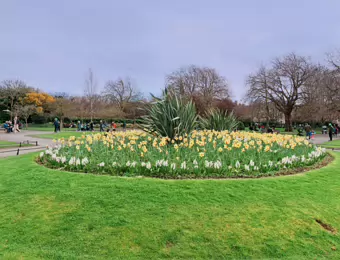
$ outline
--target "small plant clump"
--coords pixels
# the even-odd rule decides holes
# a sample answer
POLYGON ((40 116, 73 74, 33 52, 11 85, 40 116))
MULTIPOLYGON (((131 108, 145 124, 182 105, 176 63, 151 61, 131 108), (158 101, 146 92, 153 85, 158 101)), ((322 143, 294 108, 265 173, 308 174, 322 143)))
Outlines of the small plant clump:
POLYGON ((67 139, 55 140, 56 144, 40 154, 38 161, 49 167, 72 171, 99 174, 106 174, 118 176, 145 176, 165 178, 217 178, 240 177, 255 177, 276 175, 280 170, 287 170, 312 165, 324 158, 326 154, 325 149, 314 146, 302 137, 288 135, 264 134, 245 132, 214 131, 208 130, 198 131, 194 130, 190 135, 176 136, 174 138, 153 136, 141 131, 134 131, 84 135, 78 138, 74 137, 67 139))

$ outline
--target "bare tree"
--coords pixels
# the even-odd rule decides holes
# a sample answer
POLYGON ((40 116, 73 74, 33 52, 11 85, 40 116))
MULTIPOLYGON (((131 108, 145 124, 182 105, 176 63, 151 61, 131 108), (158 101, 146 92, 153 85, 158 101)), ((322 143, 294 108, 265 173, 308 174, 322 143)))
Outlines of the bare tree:
POLYGON ((63 92, 59 93, 56 93, 53 95, 55 99, 55 101, 52 105, 52 114, 59 118, 60 120, 60 124, 61 128, 63 127, 64 119, 65 117, 72 116, 72 113, 74 109, 74 105, 73 105, 70 97, 67 93, 63 92))
POLYGON ((272 67, 266 71, 265 76, 261 75, 262 70, 258 71, 253 77, 265 78, 267 84, 259 84, 255 81, 256 84, 252 84, 252 80, 248 86, 247 96, 254 99, 258 98, 263 100, 267 97, 269 101, 273 102, 278 110, 284 114, 285 120, 285 131, 292 131, 292 112, 301 99, 303 87, 308 80, 314 75, 316 68, 309 60, 310 59, 292 53, 282 58, 277 58, 272 61, 272 67))
POLYGON ((339 71, 340 71, 340 49, 338 49, 331 52, 327 53, 327 60, 332 67, 339 71))
POLYGON ((249 101, 254 104, 258 104, 261 108, 260 104, 264 104, 265 110, 266 126, 269 127, 270 116, 269 103, 269 85, 270 83, 268 78, 269 74, 268 70, 262 65, 255 74, 249 75, 247 79, 247 85, 249 86, 249 90, 246 97, 246 100, 249 101))
POLYGON ((194 100, 196 104, 200 104, 206 109, 210 108, 215 100, 225 99, 230 97, 230 93, 228 84, 225 78, 218 74, 216 70, 212 68, 204 67, 200 67, 192 65, 190 66, 181 68, 166 77, 166 84, 169 90, 179 95, 187 97, 194 100))
POLYGON ((141 98, 141 95, 133 85, 131 79, 127 77, 127 78, 123 80, 124 79, 120 78, 115 81, 111 81, 111 80, 107 82, 104 88, 103 94, 108 100, 117 105, 120 110, 124 112, 125 109, 128 103, 136 101, 141 98))
POLYGON ((97 95, 97 82, 94 76, 92 69, 91 68, 88 70, 88 74, 87 77, 85 81, 84 93, 89 103, 89 109, 91 121, 92 121, 94 116, 95 110, 95 103, 98 96, 97 95))
POLYGON ((14 113, 13 115, 15 106, 20 100, 20 98, 24 97, 26 93, 27 93, 33 89, 29 88, 23 81, 19 80, 4 80, 0 85, 0 97, 6 99, 7 101, 8 107, 10 110, 10 117, 12 121, 14 113))
POLYGON ((28 118, 32 115, 37 112, 36 107, 37 106, 32 105, 28 105, 17 104, 14 108, 15 113, 20 117, 18 118, 23 118, 25 121, 25 125, 27 129, 28 127, 28 118))

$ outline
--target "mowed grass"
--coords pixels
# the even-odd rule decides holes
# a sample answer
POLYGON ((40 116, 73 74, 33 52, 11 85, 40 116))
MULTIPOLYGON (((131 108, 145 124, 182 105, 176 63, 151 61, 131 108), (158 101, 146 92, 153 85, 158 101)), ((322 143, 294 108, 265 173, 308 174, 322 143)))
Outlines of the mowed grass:
POLYGON ((332 149, 330 148, 339 149, 340 147, 340 140, 332 140, 334 141, 327 142, 322 144, 321 146, 325 148, 329 148, 332 149))
POLYGON ((33 154, 0 160, 0 259, 6 259, 250 259, 272 259, 276 258, 297 259, 340 259, 340 233, 331 233, 320 226, 315 219, 331 225, 335 230, 340 230, 340 154, 335 153, 336 160, 326 167, 302 175, 252 180, 167 180, 136 178, 120 178, 70 173, 47 169, 33 162, 33 154))
MULTIPOLYGON (((54 127, 52 126, 47 126, 43 125, 45 126, 29 126, 26 130, 25 126, 22 130, 36 131, 53 132, 54 132, 54 127)), ((75 132, 76 130, 76 128, 62 128, 62 131, 65 132, 75 132)))
MULTIPOLYGON (((20 145, 19 143, 6 141, 0 140, 0 149, 15 148, 19 147, 20 145)), ((31 146, 28 144, 22 144, 22 148, 24 146, 31 146)))
MULTIPOLYGON (((55 139, 64 138, 68 138, 72 136, 79 137, 88 133, 84 132, 78 132, 74 131, 72 132, 62 132, 54 133, 44 134, 40 134, 32 135, 32 137, 34 137, 46 139, 55 139)), ((90 133, 92 132, 87 132, 90 133)))

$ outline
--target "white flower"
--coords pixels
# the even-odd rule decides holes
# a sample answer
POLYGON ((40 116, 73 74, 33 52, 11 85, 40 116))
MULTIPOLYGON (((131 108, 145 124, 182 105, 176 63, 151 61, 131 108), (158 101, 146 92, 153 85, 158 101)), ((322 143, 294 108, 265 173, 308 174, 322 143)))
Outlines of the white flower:
POLYGON ((135 167, 137 163, 138 162, 133 161, 135 162, 132 162, 130 166, 133 167, 135 167))
POLYGON ((152 166, 150 162, 147 162, 146 164, 146 168, 149 169, 151 169, 152 166))
POLYGON ((250 169, 249 165, 244 165, 246 171, 250 171, 250 169))
POLYGON ((113 162, 112 165, 113 167, 117 166, 117 162, 113 162))
POLYGON ((258 166, 254 166, 254 170, 256 171, 260 169, 259 168, 258 166))
POLYGON ((74 165, 76 160, 75 157, 71 157, 71 159, 69 161, 69 165, 74 165))
POLYGON ((205 167, 208 168, 212 168, 214 164, 211 160, 211 162, 206 160, 205 163, 205 167))
POLYGON ((87 157, 86 157, 82 159, 81 164, 85 166, 89 163, 89 161, 87 157))
POLYGON ((157 160, 155 164, 157 168, 158 167, 161 167, 163 162, 163 160, 157 160))
POLYGON ((102 162, 97 165, 100 167, 104 167, 106 165, 104 164, 106 163, 102 162))
POLYGON ((168 166, 168 161, 163 161, 163 166, 166 167, 168 166))
POLYGON ((193 162, 194 165, 198 165, 198 163, 195 159, 193 162))
POLYGON ((222 164, 219 160, 215 162, 213 166, 214 166, 215 169, 220 169, 222 166, 222 164))
POLYGON ((187 168, 186 163, 185 161, 181 163, 181 169, 186 169, 187 168))
POLYGON ((77 166, 81 164, 81 162, 79 158, 78 158, 75 163, 77 166))
POLYGON ((130 167, 131 164, 129 160, 126 164, 127 167, 130 167))
POLYGON ((232 168, 231 164, 230 166, 229 164, 228 169, 231 170, 232 168))
POLYGON ((61 163, 65 163, 67 160, 65 156, 62 156, 61 159, 61 163))
POLYGON ((142 162, 141 165, 142 167, 146 167, 146 163, 144 162, 142 162))
POLYGON ((236 161, 235 166, 236 168, 240 168, 240 162, 238 161, 236 161))
POLYGON ((272 167, 273 166, 273 162, 271 161, 268 162, 269 167, 272 167))
POLYGON ((173 163, 172 162, 171 167, 174 171, 176 169, 176 165, 177 164, 173 163))
POLYGON ((255 164, 253 160, 251 160, 249 164, 249 165, 253 167, 255 164))
POLYGON ((42 158, 44 156, 44 152, 41 152, 40 154, 40 158, 42 158))

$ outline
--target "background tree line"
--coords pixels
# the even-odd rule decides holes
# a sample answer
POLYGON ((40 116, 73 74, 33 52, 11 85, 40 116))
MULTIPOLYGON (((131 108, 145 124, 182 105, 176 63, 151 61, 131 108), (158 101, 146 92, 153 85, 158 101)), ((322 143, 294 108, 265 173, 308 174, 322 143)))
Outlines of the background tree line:
MULTIPOLYGON (((340 85, 340 51, 327 54, 328 66, 313 63, 309 58, 292 53, 282 57, 275 58, 266 65, 262 65, 246 79, 247 92, 242 103, 232 101, 230 89, 227 79, 218 73, 214 68, 197 66, 193 65, 181 68, 167 75, 165 79, 165 85, 168 91, 194 103, 199 114, 202 115, 214 108, 228 113, 232 111, 242 121, 247 124, 258 122, 266 123, 267 127, 271 124, 284 123, 287 131, 292 131, 293 122, 308 122, 314 124, 337 120, 339 115, 340 85)), ((46 93, 19 80, 5 80, 0 83, 0 121, 11 120, 17 115, 27 122, 46 122, 57 116, 62 122, 71 120, 128 119, 137 119, 145 115, 149 103, 153 101, 147 98, 140 92, 131 78, 127 77, 107 81, 99 92, 97 80, 93 71, 89 69, 84 82, 83 95, 72 96, 67 93, 46 93)))

